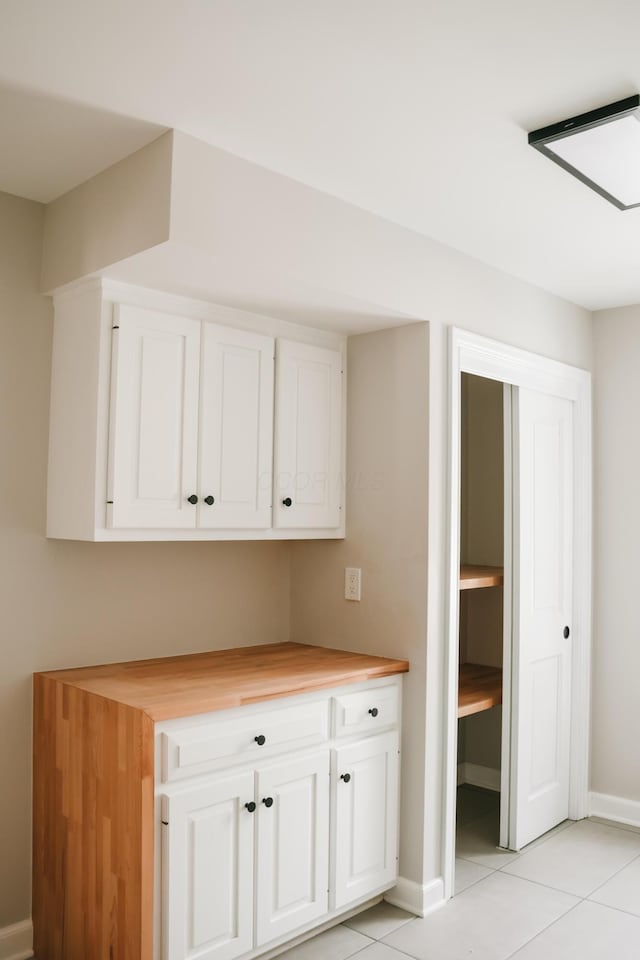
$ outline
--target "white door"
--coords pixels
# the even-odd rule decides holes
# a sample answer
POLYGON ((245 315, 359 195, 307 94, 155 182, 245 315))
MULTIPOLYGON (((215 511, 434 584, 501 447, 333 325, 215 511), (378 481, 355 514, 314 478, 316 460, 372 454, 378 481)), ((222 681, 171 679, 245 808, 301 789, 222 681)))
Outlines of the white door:
POLYGON ((276 388, 276 442, 274 499, 274 525, 280 528, 332 528, 340 526, 341 491, 342 409, 342 357, 340 351, 279 339, 277 345, 276 388))
POLYGON ((335 839, 333 869, 334 908, 340 908, 385 886, 393 883, 397 876, 398 817, 398 734, 393 732, 367 739, 334 751, 332 773, 335 826, 335 839))
POLYGON ((200 528, 240 528, 263 529, 271 526, 272 480, 274 349, 273 338, 205 323, 203 327, 200 422, 199 500, 198 511, 200 528))
POLYGON ((251 950, 253 945, 253 847, 256 812, 246 808, 246 804, 255 807, 253 772, 246 772, 237 776, 168 797, 164 803, 164 818, 167 822, 163 854, 163 924, 164 960, 229 960, 251 950))
POLYGON ((514 636, 512 671, 512 741, 510 847, 519 849, 568 817, 572 639, 570 634, 572 615, 573 489, 573 402, 522 388, 514 392, 514 540, 513 563, 514 606, 513 617, 514 636))
POLYGON ((119 306, 115 315, 110 422, 109 487, 107 524, 117 528, 192 528, 196 526, 197 507, 187 498, 196 497, 197 443, 200 325, 197 321, 130 306, 119 306))
POLYGON ((256 945, 266 944, 328 913, 329 845, 329 752, 325 751, 309 757, 277 764, 257 772, 257 830, 256 945))

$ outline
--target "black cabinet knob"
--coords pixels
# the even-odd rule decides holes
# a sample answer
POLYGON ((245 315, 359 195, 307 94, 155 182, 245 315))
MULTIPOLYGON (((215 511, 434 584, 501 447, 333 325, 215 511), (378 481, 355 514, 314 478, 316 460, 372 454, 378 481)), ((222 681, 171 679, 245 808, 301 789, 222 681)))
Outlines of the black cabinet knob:
POLYGON ((191 494, 187 499, 190 504, 195 505, 198 503, 198 496, 194 494, 191 494))
POLYGON ((254 738, 255 742, 260 746, 264 745, 266 741, 266 737, 263 735, 259 735, 255 737, 254 738))
POLYGON ((245 803, 245 808, 249 811, 247 812, 251 813, 255 812, 256 808, 256 804, 253 800, 249 802, 245 803))
POLYGON ((348 773, 346 773, 341 775, 340 779, 344 781, 345 783, 349 783, 351 779, 351 775, 348 773))
POLYGON ((292 501, 291 497, 287 497, 282 500, 282 505, 286 507, 290 507, 292 505, 292 501))
POLYGON ((273 805, 274 801, 272 797, 267 797, 262 800, 262 803, 268 808, 269 808, 273 805))
POLYGON ((374 708, 369 709, 368 713, 373 717, 377 717, 379 712, 378 710, 379 709, 374 707, 374 708))
POLYGON ((570 635, 570 630, 569 626, 565 626, 563 631, 563 635, 565 639, 568 639, 570 635))
POLYGON ((213 505, 215 501, 213 495, 209 495, 204 498, 204 501, 207 505, 211 506, 213 505))

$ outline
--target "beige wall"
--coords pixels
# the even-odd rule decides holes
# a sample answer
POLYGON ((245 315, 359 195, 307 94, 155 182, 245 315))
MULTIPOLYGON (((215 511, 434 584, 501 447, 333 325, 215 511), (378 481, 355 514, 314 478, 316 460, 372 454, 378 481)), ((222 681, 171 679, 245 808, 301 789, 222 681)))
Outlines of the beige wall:
POLYGON ((173 134, 169 132, 48 204, 45 209, 41 289, 48 292, 139 252, 163 243, 169 239, 173 134))
POLYGON ((594 647, 592 670, 592 758, 591 787, 593 791, 640 801, 640 749, 638 745, 640 726, 640 608, 637 601, 637 546, 640 539, 640 432, 638 428, 640 405, 640 305, 596 313, 594 319, 595 374, 594 403, 595 438, 594 647))
POLYGON ((403 740, 400 875, 420 882, 423 870, 426 661, 427 613, 426 602, 427 558, 428 325, 423 323, 354 337, 349 340, 348 407, 347 538, 343 541, 326 544, 307 542, 292 545, 291 638, 296 640, 409 659, 412 668, 405 681, 403 740), (344 566, 362 567, 362 602, 344 600, 344 566))
POLYGON ((44 533, 52 311, 49 300, 38 294, 43 207, 0 193, 0 447, 2 454, 0 509, 0 771, 0 927, 25 919, 30 913, 31 672, 43 669, 289 639, 289 544, 214 543, 98 544, 45 540, 44 533))

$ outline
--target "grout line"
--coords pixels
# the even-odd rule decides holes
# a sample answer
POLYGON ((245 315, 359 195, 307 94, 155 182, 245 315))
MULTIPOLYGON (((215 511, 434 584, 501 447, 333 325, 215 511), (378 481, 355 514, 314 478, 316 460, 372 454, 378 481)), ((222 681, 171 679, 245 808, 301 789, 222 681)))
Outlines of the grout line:
MULTIPOLYGON (((376 937, 369 934, 361 934, 367 936, 375 942, 381 942, 385 937, 390 935, 411 921, 419 918, 415 916, 410 916, 398 922, 397 926, 381 937, 376 937)), ((362 933, 362 931, 350 926, 349 925, 348 921, 343 921, 341 925, 347 927, 357 933, 362 933)), ((357 919, 357 913, 352 919, 357 919)))
POLYGON ((613 879, 626 869, 637 860, 640 859, 640 853, 639 853, 616 871, 593 890, 589 893, 585 899, 589 899, 594 894, 613 879))
POLYGON ((514 874, 505 873, 506 867, 499 870, 505 876, 537 885, 545 889, 570 896, 580 901, 587 899, 589 895, 583 896, 559 887, 555 887, 543 882, 514 874))
POLYGON ((592 900, 590 898, 586 898, 583 902, 606 909, 621 913, 634 918, 640 922, 640 914, 632 912, 623 908, 617 907, 610 904, 601 903, 600 901, 592 900))
POLYGON ((503 959, 505 960, 511 960, 517 956, 519 952, 546 932, 557 923, 564 919, 584 901, 580 900, 572 906, 560 916, 547 925, 519 947, 512 953, 503 959))
MULTIPOLYGON (((373 944, 380 943, 388 949, 396 952, 401 956, 409 958, 409 960, 418 960, 414 956, 403 951, 386 943, 382 940, 375 939, 371 940, 373 944)), ((354 953, 344 960, 352 960, 353 957, 356 957, 365 950, 370 948, 371 944, 368 944, 360 948, 354 953)), ((396 931, 392 931, 385 936, 389 936, 396 931)), ((419 919, 414 917, 412 920, 419 919)))
MULTIPOLYGON (((481 877, 473 881, 458 892, 454 892, 452 899, 460 896, 468 891, 483 881, 488 879, 494 873, 499 872, 495 869, 485 868, 491 871, 483 877, 481 877)), ((473 861, 467 861, 465 862, 473 863, 473 861)), ((482 866, 477 864, 473 864, 477 866, 482 866)))
POLYGON ((584 819, 588 822, 590 822, 597 826, 607 826, 634 834, 640 838, 640 827, 636 826, 633 824, 627 824, 617 821, 612 821, 608 819, 597 816, 590 816, 584 819))

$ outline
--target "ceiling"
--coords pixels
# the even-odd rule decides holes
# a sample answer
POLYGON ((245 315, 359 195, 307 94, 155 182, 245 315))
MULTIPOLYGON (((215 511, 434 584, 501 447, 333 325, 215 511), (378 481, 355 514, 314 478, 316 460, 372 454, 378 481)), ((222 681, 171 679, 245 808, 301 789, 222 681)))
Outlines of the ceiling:
POLYGON ((46 202, 173 127, 397 222, 591 309, 640 301, 640 209, 620 212, 528 146, 525 132, 640 91, 640 4, 629 0, 343 0, 57 0, 2 0, 0 7, 0 189, 46 202))

